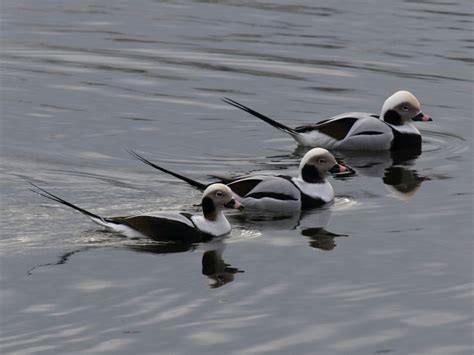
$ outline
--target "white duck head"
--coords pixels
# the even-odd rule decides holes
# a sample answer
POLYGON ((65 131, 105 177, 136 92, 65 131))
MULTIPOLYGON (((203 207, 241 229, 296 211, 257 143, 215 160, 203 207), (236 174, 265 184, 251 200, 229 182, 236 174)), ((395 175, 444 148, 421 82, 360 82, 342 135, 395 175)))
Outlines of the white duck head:
POLYGON ((230 188, 223 184, 219 183, 215 183, 208 186, 203 193, 202 204, 203 212, 205 219, 212 221, 216 219, 225 207, 229 208, 242 209, 243 207, 239 202, 235 200, 232 192, 230 188))
POLYGON ((417 98, 411 93, 407 91, 398 91, 386 99, 382 107, 380 118, 385 121, 385 122, 395 126, 400 126, 408 123, 411 121, 432 121, 432 118, 422 112, 420 104, 417 98))
POLYGON ((323 183, 330 172, 344 172, 347 168, 338 164, 334 156, 327 150, 323 148, 313 148, 305 154, 300 163, 299 168, 299 179, 304 181, 307 183, 323 183))

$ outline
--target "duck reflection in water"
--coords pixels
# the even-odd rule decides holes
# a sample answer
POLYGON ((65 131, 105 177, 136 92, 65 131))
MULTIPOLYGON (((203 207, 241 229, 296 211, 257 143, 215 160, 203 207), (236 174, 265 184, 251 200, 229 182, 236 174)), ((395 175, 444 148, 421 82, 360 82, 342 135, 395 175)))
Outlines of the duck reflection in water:
POLYGON ((222 255, 226 245, 223 240, 217 240, 199 245, 191 244, 159 244, 159 243, 130 245, 126 246, 134 251, 158 254, 163 254, 176 253, 201 250, 204 251, 202 258, 202 274, 208 277, 209 287, 214 289, 223 286, 228 283, 234 281, 235 274, 244 272, 244 271, 230 265, 223 260, 222 255))
POLYGON ((326 229, 330 223, 333 208, 337 208, 337 198, 335 204, 321 208, 317 208, 307 211, 296 213, 290 216, 286 215, 278 216, 274 214, 263 211, 252 211, 247 208, 246 213, 231 216, 230 219, 235 224, 246 225, 251 229, 256 228, 271 233, 272 229, 280 231, 285 230, 297 230, 303 236, 308 239, 308 246, 327 251, 333 250, 337 246, 335 238, 340 237, 348 237, 348 234, 340 234, 331 232, 326 229))
POLYGON ((230 282, 234 281, 235 274, 239 273, 243 273, 244 271, 234 267, 224 261, 222 257, 223 247, 218 249, 206 251, 203 255, 202 260, 202 274, 208 276, 209 286, 211 288, 218 288, 230 282))
POLYGON ((331 208, 323 208, 318 210, 314 210, 306 213, 302 216, 297 227, 296 227, 302 235, 308 238, 308 244, 310 247, 320 249, 326 251, 331 251, 337 246, 335 238, 340 237, 349 237, 345 234, 339 234, 331 232, 326 229, 330 222, 332 213, 331 208))
POLYGON ((383 181, 387 188, 393 192, 394 196, 398 197, 402 199, 408 199, 414 196, 420 187, 422 182, 430 179, 427 177, 420 177, 416 171, 400 166, 393 166, 386 169, 383 177, 383 181))
MULTIPOLYGON (((234 281, 234 275, 237 273, 245 272, 228 264, 222 259, 222 255, 225 245, 222 240, 218 240, 202 244, 178 243, 158 243, 136 244, 124 245, 129 249, 138 252, 157 254, 168 254, 188 252, 199 250, 205 250, 202 259, 202 274, 209 278, 209 288, 218 288, 230 282, 234 281)), ((31 276, 36 269, 50 266, 63 265, 69 262, 71 257, 75 254, 104 247, 105 246, 96 245, 92 246, 87 246, 71 251, 66 252, 60 255, 56 261, 33 266, 27 270, 27 275, 31 276)), ((111 232, 104 232, 109 234, 111 232)))

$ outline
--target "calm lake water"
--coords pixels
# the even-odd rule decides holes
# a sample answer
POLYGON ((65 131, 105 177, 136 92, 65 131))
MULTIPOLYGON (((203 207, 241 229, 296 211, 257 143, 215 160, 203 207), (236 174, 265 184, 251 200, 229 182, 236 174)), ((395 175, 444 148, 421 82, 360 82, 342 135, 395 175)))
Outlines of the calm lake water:
POLYGON ((410 1, 260 1, 2 1, 1 8, 2 77, 1 82, 2 223, 1 230, 1 353, 6 354, 471 354, 473 350, 473 255, 472 226, 473 46, 472 1, 410 1), (358 172, 346 179, 331 179, 337 195, 335 205, 290 219, 254 221, 230 211, 234 229, 230 237, 191 248, 152 245, 105 233, 83 216, 29 192, 27 179, 93 212, 107 216, 164 210, 198 211, 199 193, 181 182, 157 172, 129 156, 126 149, 133 149, 150 159, 202 181, 212 181, 211 175, 240 175, 252 171, 294 174, 303 152, 283 133, 220 101, 225 95, 292 126, 349 111, 379 112, 384 99, 401 88, 414 92, 434 122, 418 124, 425 140, 421 157, 400 163, 383 154, 368 156, 339 155, 358 172))

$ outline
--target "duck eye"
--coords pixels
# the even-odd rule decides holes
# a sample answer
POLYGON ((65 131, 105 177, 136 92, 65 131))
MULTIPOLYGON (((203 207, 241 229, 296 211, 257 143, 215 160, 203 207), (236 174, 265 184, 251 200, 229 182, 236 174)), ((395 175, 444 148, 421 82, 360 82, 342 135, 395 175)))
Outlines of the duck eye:
POLYGON ((402 106, 402 110, 404 111, 408 111, 409 109, 409 107, 407 106, 402 106))
POLYGON ((322 164, 326 163, 326 160, 322 158, 320 159, 319 159, 318 163, 322 164))
POLYGON ((216 194, 217 197, 222 197, 223 193, 222 191, 217 191, 216 194))

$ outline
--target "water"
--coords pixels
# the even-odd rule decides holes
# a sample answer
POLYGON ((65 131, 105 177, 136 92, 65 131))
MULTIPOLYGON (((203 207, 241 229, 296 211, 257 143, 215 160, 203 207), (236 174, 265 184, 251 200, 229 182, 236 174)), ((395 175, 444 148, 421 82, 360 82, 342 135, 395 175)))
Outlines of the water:
POLYGON ((1 127, 2 173, 1 352, 17 354, 191 354, 471 354, 473 350, 472 135, 473 99, 472 3, 468 1, 341 2, 281 1, 101 1, 89 2, 5 0, 2 4, 2 122, 1 127), (152 245, 101 232, 84 217, 29 192, 26 178, 95 213, 111 216, 163 209, 197 211, 198 192, 134 160, 125 150, 134 149, 151 159, 202 181, 213 181, 209 175, 236 175, 254 171, 294 174, 301 153, 290 138, 261 122, 219 101, 225 95, 290 125, 312 122, 346 111, 379 111, 384 99, 400 88, 414 92, 434 122, 418 125, 424 136, 423 154, 419 158, 394 163, 388 155, 340 155, 358 171, 356 176, 332 181, 337 197, 334 206, 291 219, 251 221, 231 212, 234 229, 230 237, 191 248, 152 245))

